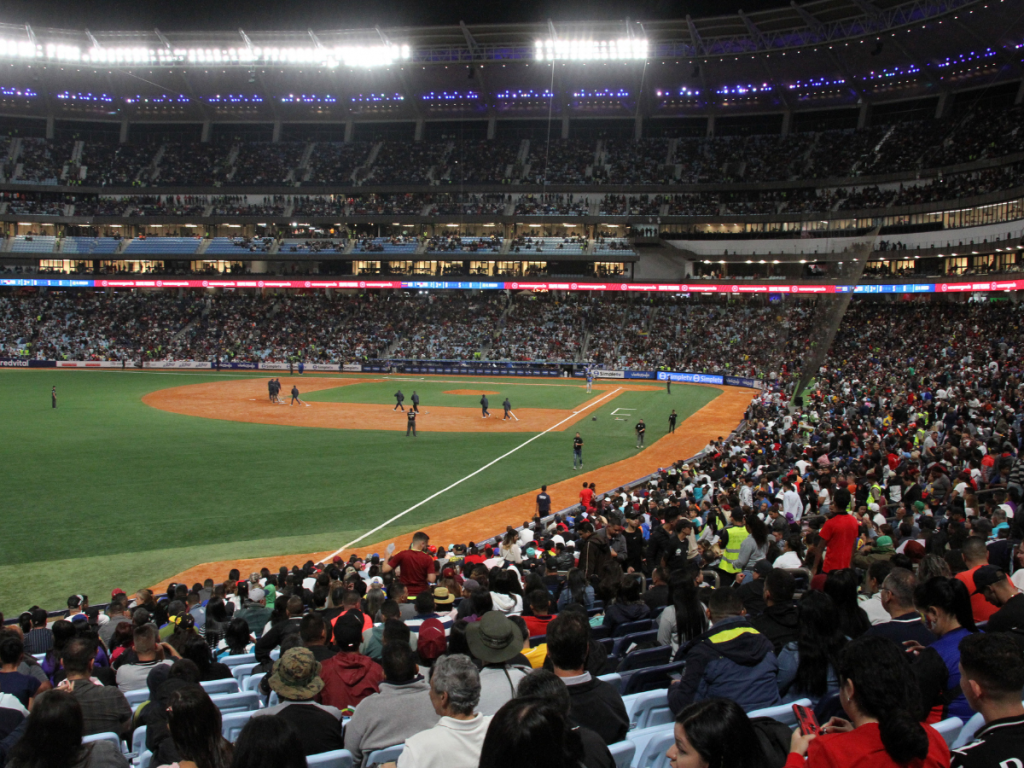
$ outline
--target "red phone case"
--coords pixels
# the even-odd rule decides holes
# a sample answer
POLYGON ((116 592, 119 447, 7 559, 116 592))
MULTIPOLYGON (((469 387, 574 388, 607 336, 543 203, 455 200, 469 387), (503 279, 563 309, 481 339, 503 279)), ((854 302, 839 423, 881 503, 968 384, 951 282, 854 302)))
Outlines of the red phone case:
POLYGON ((793 708, 801 734, 805 735, 812 734, 820 734, 820 726, 813 711, 805 706, 794 704, 793 708))

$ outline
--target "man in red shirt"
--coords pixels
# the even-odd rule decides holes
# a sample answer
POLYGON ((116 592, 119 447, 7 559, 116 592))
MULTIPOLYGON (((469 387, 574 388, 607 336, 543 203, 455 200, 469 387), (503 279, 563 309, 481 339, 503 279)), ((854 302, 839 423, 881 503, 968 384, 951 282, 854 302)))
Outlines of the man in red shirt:
POLYGON ((583 487, 580 496, 580 501, 584 508, 588 509, 592 507, 592 501, 594 493, 589 487, 587 483, 583 483, 583 487))
POLYGON ((847 488, 839 488, 834 494, 832 504, 834 514, 821 528, 820 535, 826 546, 824 554, 824 561, 822 565, 822 551, 820 547, 815 556, 813 572, 817 573, 820 564, 821 571, 826 574, 834 570, 846 569, 850 567, 855 544, 859 534, 859 525, 856 519, 848 513, 848 509, 852 496, 847 488))
POLYGON ((423 532, 417 532, 413 536, 410 548, 394 555, 382 567, 382 573, 386 574, 398 568, 398 580, 407 587, 408 593, 412 598, 427 590, 430 584, 435 583, 437 578, 434 566, 434 559, 424 551, 429 546, 429 536, 423 532))
POLYGON ((545 635, 547 630, 547 626, 554 617, 550 615, 550 594, 543 590, 536 590, 528 596, 533 615, 522 617, 530 633, 530 638, 545 635))

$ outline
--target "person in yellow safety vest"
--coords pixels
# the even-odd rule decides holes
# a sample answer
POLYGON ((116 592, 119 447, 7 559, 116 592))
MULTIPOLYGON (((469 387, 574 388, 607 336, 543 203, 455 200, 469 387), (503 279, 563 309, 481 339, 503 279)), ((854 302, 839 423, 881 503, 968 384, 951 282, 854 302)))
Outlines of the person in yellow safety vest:
POLYGON ((723 555, 718 568, 723 574, 726 581, 731 583, 735 576, 741 569, 734 564, 739 557, 743 541, 750 535, 744 524, 744 512, 740 509, 730 510, 730 524, 719 534, 723 537, 727 536, 728 539, 723 548, 723 555))
POLYGON ((882 498, 883 496, 883 490, 879 483, 876 481, 872 483, 869 489, 869 500, 878 504, 880 509, 885 507, 885 503, 882 498))

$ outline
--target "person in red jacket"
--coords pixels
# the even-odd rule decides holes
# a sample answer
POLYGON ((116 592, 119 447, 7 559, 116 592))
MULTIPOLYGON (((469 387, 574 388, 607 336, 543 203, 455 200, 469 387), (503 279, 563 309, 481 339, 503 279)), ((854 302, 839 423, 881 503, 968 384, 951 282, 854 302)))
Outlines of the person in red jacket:
POLYGON ((358 653, 363 631, 363 614, 357 610, 352 610, 338 618, 334 628, 335 643, 340 649, 338 653, 323 662, 320 675, 324 683, 320 703, 342 710, 355 707, 358 703, 372 694, 379 692, 379 686, 384 678, 383 668, 367 656, 358 653))
POLYGON ((850 642, 842 652, 839 659, 840 703, 851 720, 834 717, 825 724, 820 735, 803 735, 798 727, 793 734, 786 768, 949 768, 950 752, 943 737, 931 727, 920 723, 923 714, 918 685, 905 653, 889 639, 875 636, 863 636, 850 642))

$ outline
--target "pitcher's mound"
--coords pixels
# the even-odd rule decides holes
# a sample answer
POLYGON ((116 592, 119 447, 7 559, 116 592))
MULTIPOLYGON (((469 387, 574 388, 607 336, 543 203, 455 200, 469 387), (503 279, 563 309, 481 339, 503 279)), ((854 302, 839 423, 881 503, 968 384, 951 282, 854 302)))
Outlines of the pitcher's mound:
POLYGON ((445 391, 444 394, 464 396, 475 395, 493 395, 500 394, 497 391, 465 389, 457 389, 453 390, 445 391))

